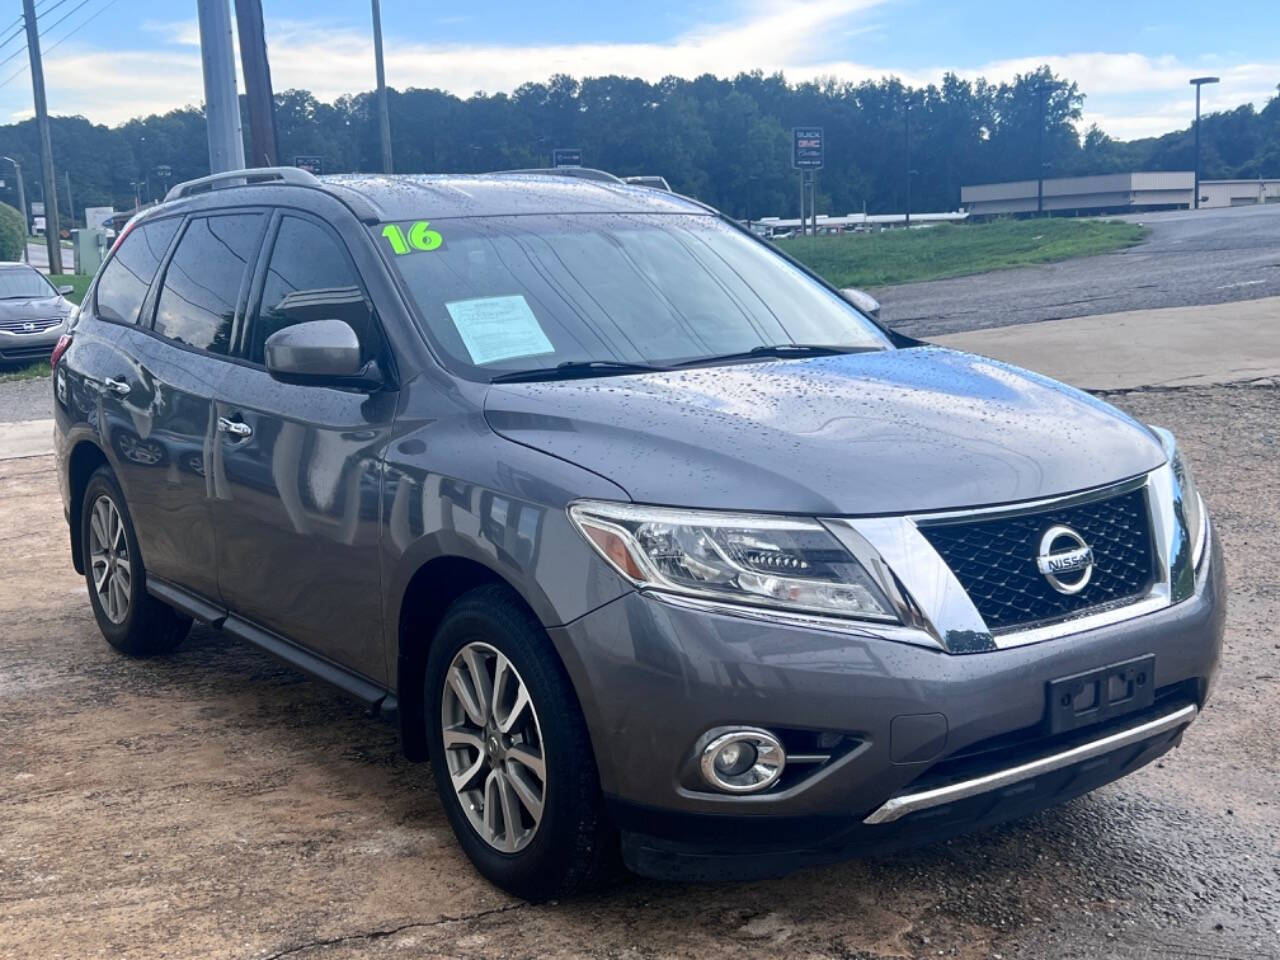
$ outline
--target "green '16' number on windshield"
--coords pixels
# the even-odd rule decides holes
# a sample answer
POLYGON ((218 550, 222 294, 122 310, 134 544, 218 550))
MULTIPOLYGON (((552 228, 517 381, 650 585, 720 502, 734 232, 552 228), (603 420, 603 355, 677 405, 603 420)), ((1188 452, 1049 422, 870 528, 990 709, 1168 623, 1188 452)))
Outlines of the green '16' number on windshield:
POLYGON ((407 236, 400 226, 395 224, 386 225, 382 231, 382 236, 387 239, 396 255, 404 255, 416 251, 431 251, 440 247, 443 241, 440 233, 430 229, 429 221, 417 221, 409 229, 407 236))

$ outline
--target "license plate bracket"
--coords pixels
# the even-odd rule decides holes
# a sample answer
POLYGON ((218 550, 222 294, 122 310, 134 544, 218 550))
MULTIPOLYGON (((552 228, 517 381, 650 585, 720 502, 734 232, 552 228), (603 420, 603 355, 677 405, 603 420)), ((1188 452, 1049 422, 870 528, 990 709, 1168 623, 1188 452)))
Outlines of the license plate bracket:
POLYGON ((1047 718, 1050 734, 1059 734, 1153 706, 1154 701, 1154 654, 1047 682, 1048 709, 1047 718))

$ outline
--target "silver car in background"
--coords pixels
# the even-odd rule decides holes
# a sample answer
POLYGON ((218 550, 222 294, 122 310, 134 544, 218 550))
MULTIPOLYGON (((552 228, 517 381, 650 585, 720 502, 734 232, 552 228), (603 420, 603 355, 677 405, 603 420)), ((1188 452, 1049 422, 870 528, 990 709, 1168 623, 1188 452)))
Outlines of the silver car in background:
POLYGON ((76 308, 65 298, 74 288, 69 285, 56 287, 43 275, 27 264, 15 262, 0 262, 0 365, 8 366, 47 360, 59 339, 67 330, 69 319, 76 308))

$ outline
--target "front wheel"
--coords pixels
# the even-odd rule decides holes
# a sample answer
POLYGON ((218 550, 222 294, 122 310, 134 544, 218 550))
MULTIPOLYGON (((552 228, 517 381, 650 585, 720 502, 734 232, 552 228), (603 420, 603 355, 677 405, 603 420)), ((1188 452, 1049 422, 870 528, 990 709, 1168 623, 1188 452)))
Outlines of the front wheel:
POLYGON ((548 900, 577 893, 605 876, 616 851, 616 839, 603 816, 598 778, 587 730, 570 683, 540 623, 508 587, 488 584, 468 592, 453 605, 438 628, 428 656, 424 694, 432 765, 443 805, 461 845, 480 872, 500 888, 528 900, 548 900))

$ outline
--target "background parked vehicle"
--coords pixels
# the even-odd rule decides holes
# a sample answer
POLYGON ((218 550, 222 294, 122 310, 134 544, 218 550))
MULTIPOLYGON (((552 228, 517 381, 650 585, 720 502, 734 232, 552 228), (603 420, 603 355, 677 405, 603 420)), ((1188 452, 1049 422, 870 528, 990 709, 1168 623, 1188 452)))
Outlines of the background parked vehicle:
POLYGON ((0 263, 0 365, 23 363, 47 359, 62 334, 66 332, 68 320, 76 308, 64 297, 74 289, 68 285, 56 287, 42 274, 24 263, 0 263))

